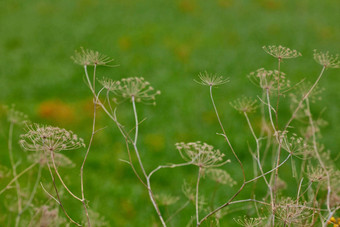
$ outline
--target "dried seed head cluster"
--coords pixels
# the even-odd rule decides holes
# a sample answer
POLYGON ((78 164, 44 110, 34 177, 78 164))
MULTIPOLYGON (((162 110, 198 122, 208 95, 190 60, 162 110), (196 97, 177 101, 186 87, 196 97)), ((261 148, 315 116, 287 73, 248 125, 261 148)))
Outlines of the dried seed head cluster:
POLYGON ((266 218, 261 217, 255 218, 244 216, 243 218, 233 219, 236 223, 242 226, 248 227, 252 227, 260 225, 266 218))
POLYGON ((220 184, 229 185, 231 187, 236 184, 236 181, 232 179, 232 178, 225 170, 219 169, 211 168, 206 171, 206 172, 208 176, 209 177, 214 181, 220 184))
POLYGON ((315 182, 319 182, 327 180, 327 174, 326 170, 320 167, 307 166, 307 175, 310 181, 315 182))
POLYGON ((111 79, 107 78, 102 78, 102 79, 98 81, 101 83, 104 88, 111 92, 116 92, 119 87, 120 83, 120 81, 115 81, 111 79))
POLYGON ((11 172, 7 167, 0 165, 0 179, 5 178, 9 176, 10 176, 11 172))
POLYGON ((316 50, 314 50, 314 60, 321 65, 327 68, 338 68, 340 67, 340 63, 339 56, 338 54, 334 56, 334 55, 329 54, 329 52, 319 52, 316 50))
POLYGON ((216 167, 221 166, 228 162, 230 162, 230 160, 223 161, 223 157, 226 156, 218 150, 217 149, 215 150, 213 146, 197 141, 198 142, 183 143, 185 142, 177 143, 175 145, 179 152, 181 156, 185 161, 192 162, 192 164, 202 168, 216 167))
POLYGON ((292 199, 288 197, 289 198, 282 199, 279 203, 276 209, 277 218, 284 224, 286 225, 299 224, 303 222, 304 220, 308 215, 308 211, 303 204, 298 203, 292 199))
POLYGON ((200 73, 198 76, 200 80, 193 80, 196 82, 202 85, 211 86, 216 86, 224 84, 228 82, 229 82, 229 80, 228 78, 224 78, 215 74, 209 74, 209 73, 205 71, 204 73, 200 73))
POLYGON ((179 199, 179 197, 170 195, 168 194, 157 194, 159 195, 155 195, 156 200, 160 203, 159 204, 163 205, 164 206, 168 206, 176 203, 179 199))
POLYGON ((161 93, 159 90, 155 91, 148 81, 145 81, 143 77, 130 77, 128 78, 124 78, 119 81, 115 82, 117 86, 116 87, 115 91, 111 90, 115 95, 124 99, 130 99, 135 98, 133 99, 137 102, 142 102, 148 104, 156 104, 155 101, 156 95, 158 95, 161 93))
POLYGON ((30 223, 30 226, 39 226, 43 227, 52 226, 68 226, 67 223, 66 219, 65 219, 59 215, 59 213, 58 208, 54 208, 51 206, 44 205, 40 207, 35 209, 35 214, 33 218, 30 223))
POLYGON ((20 136, 21 140, 19 142, 23 149, 30 151, 44 151, 42 152, 48 151, 57 152, 65 150, 73 150, 81 147, 85 147, 84 141, 71 131, 57 127, 35 124, 27 126, 27 133, 20 136))
POLYGON ((28 118, 27 115, 21 112, 16 110, 13 104, 11 107, 12 108, 7 109, 7 119, 10 123, 18 125, 22 125, 28 122, 28 118))
POLYGON ((232 102, 230 102, 230 105, 235 109, 241 113, 250 113, 255 112, 256 108, 257 110, 257 104, 256 106, 257 100, 254 100, 248 97, 241 97, 243 98, 238 98, 238 99, 232 102))
MULTIPOLYGON (((188 199, 190 201, 194 203, 195 203, 196 196, 196 192, 194 191, 193 187, 191 187, 188 183, 184 181, 183 186, 182 184, 182 189, 183 193, 188 199)), ((199 207, 201 210, 206 203, 205 199, 203 195, 199 195, 198 202, 199 207)))
POLYGON ((291 85, 290 81, 286 79, 285 73, 277 71, 278 70, 267 70, 263 68, 261 68, 253 72, 252 72, 247 76, 251 82, 257 86, 261 87, 263 89, 271 91, 275 91, 280 90, 280 93, 284 93, 290 90, 291 89, 291 85))
POLYGON ((90 49, 85 49, 82 47, 81 46, 80 51, 75 51, 75 55, 70 58, 74 61, 74 63, 84 66, 100 66, 98 65, 104 66, 108 66, 108 63, 112 62, 114 60, 107 56, 99 53, 98 51, 88 50, 90 49))
POLYGON ((284 59, 295 58, 301 56, 301 53, 296 50, 291 50, 290 48, 284 47, 280 45, 279 46, 273 45, 269 45, 271 46, 263 46, 264 51, 270 55, 271 55, 276 58, 280 59, 284 59))
MULTIPOLYGON (((296 87, 296 89, 297 91, 289 94, 291 99, 293 103, 299 103, 300 100, 308 93, 310 89, 313 85, 310 81, 305 81, 301 83, 296 87)), ((325 89, 321 87, 317 84, 309 94, 308 97, 309 100, 314 103, 314 102, 319 101, 322 99, 321 95, 322 93, 325 89)))
MULTIPOLYGON (((41 152, 37 153, 33 153, 29 155, 28 156, 28 160, 31 162, 37 162, 41 165, 44 166, 48 163, 49 165, 53 165, 52 158, 50 152, 46 152, 44 153, 41 152)), ((68 157, 60 153, 54 153, 54 161, 56 166, 61 167, 73 168, 75 165, 68 157)))

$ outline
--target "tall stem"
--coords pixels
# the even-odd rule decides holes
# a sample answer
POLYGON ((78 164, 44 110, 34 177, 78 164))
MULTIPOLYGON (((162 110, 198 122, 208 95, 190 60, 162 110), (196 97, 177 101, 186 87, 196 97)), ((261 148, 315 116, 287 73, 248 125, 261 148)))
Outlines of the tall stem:
POLYGON ((157 204, 154 197, 151 187, 150 179, 146 173, 141 159, 139 153, 137 146, 138 134, 138 128, 139 124, 137 112, 135 102, 135 98, 133 95, 131 98, 133 109, 135 120, 135 137, 133 142, 133 146, 139 163, 143 173, 147 181, 148 193, 151 201, 156 211, 163 226, 166 226, 166 224, 164 220, 157 204))
POLYGON ((17 196, 18 210, 18 214, 16 222, 16 226, 18 226, 18 223, 20 218, 19 214, 21 213, 22 209, 22 205, 20 185, 18 179, 16 179, 17 174, 16 169, 16 165, 14 161, 12 144, 13 142, 13 129, 14 125, 11 121, 9 129, 8 144, 8 149, 11 166, 12 168, 13 176, 15 179, 16 190, 17 196))
POLYGON ((202 167, 199 167, 198 172, 197 178, 196 189, 196 198, 195 202, 196 214, 196 221, 198 227, 199 225, 199 186, 201 174, 202 169, 200 168, 202 167))

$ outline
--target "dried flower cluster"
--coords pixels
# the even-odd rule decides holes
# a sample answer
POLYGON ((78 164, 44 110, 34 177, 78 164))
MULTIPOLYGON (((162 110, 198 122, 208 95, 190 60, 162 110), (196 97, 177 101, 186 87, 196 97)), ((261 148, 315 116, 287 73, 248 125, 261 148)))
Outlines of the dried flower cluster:
POLYGON ((236 184, 236 182, 230 175, 230 174, 225 171, 225 170, 213 168, 211 168, 206 171, 206 172, 208 176, 209 177, 214 181, 220 184, 228 185, 231 187, 236 184))
POLYGON ((155 101, 156 96, 160 94, 161 93, 159 90, 155 91, 155 90, 150 84, 147 80, 146 82, 143 77, 130 77, 128 78, 124 78, 119 81, 106 80, 105 82, 102 82, 103 86, 108 89, 117 97, 119 97, 123 99, 127 99, 131 100, 132 98, 137 102, 142 102, 148 104, 156 104, 155 101))
POLYGON ((263 221, 267 218, 260 217, 256 218, 244 216, 243 218, 233 219, 236 223, 242 226, 247 227, 252 227, 257 226, 263 223, 263 221))
POLYGON ((27 132, 19 137, 22 139, 19 142, 23 149, 29 151, 57 152, 67 150, 73 150, 81 147, 85 147, 84 141, 71 131, 57 127, 34 124, 27 126, 27 132))
POLYGON ((84 66, 100 66, 98 65, 104 66, 108 66, 108 63, 112 62, 114 60, 107 56, 99 53, 98 51, 88 50, 90 49, 85 49, 82 47, 81 46, 80 51, 75 51, 75 55, 70 58, 74 61, 74 63, 84 66))
POLYGON ((275 91, 280 90, 281 93, 285 93, 291 89, 291 85, 290 80, 286 79, 285 73, 277 71, 278 70, 267 70, 263 68, 261 68, 253 72, 251 72, 248 76, 249 80, 254 84, 265 90, 271 91, 275 91))
POLYGON ((241 97, 243 98, 238 98, 238 99, 232 102, 230 102, 230 105, 235 109, 241 113, 254 113, 257 108, 257 104, 256 106, 257 100, 254 100, 248 97, 241 97))
POLYGON ((279 202, 278 206, 276 209, 276 214, 278 219, 285 225, 290 225, 294 224, 297 225, 302 223, 308 215, 310 210, 306 209, 305 204, 301 204, 288 197, 283 199, 279 202))
POLYGON ((321 65, 327 68, 338 68, 340 67, 340 63, 339 56, 338 54, 334 56, 334 55, 329 54, 329 52, 319 52, 316 50, 314 50, 314 60, 321 65))
POLYGON ((169 194, 163 194, 165 193, 156 195, 155 196, 156 199, 159 203, 160 204, 164 206, 168 206, 176 203, 180 198, 176 196, 173 196, 169 194))
POLYGON ((278 46, 274 45, 271 45, 267 46, 263 46, 264 51, 270 55, 271 55, 276 58, 280 59, 284 59, 295 58, 301 56, 301 53, 296 50, 291 50, 290 48, 284 47, 280 45, 278 46))
POLYGON ((183 143, 185 142, 177 143, 175 145, 179 152, 181 156, 185 161, 192 162, 192 164, 202 168, 218 167, 223 165, 228 162, 230 162, 230 160, 223 161, 223 157, 226 156, 218 150, 217 149, 215 150, 213 146, 197 141, 198 142, 183 143))
POLYGON ((21 112, 16 110, 13 104, 7 111, 7 119, 10 123, 18 125, 22 125, 28 122, 28 116, 25 114, 21 112))
POLYGON ((209 73, 205 71, 204 73, 200 73, 198 76, 200 80, 193 80, 196 82, 202 85, 209 86, 216 86, 224 84, 228 82, 229 82, 229 80, 228 78, 224 78, 215 74, 209 74, 209 73))

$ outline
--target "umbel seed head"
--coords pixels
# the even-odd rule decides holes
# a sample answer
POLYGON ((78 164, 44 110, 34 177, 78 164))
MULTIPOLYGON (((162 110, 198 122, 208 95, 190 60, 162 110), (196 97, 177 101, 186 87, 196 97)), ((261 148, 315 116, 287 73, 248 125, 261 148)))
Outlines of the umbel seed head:
POLYGON ((98 65, 105 66, 110 66, 107 64, 111 62, 114 60, 109 57, 105 55, 101 54, 97 51, 90 50, 88 49, 84 49, 82 46, 78 52, 76 49, 74 56, 71 56, 71 58, 74 62, 75 63, 84 66, 100 66, 98 65))
POLYGON ((295 58, 301 56, 301 53, 296 50, 293 50, 289 48, 281 46, 281 45, 278 46, 274 45, 271 45, 267 46, 263 46, 264 51, 270 55, 271 55, 276 58, 280 59, 284 59, 295 58))
POLYGON ((157 95, 159 95, 162 93, 158 90, 155 90, 150 84, 147 80, 146 82, 143 77, 131 77, 127 78, 124 78, 117 82, 116 81, 117 86, 115 90, 111 91, 117 96, 123 99, 127 99, 132 100, 132 99, 136 102, 140 102, 148 104, 156 104, 155 100, 157 95))
POLYGON ((257 110, 257 104, 256 106, 257 100, 254 100, 248 97, 241 97, 243 98, 238 98, 238 99, 232 102, 230 102, 230 105, 235 109, 241 113, 250 113, 255 112, 256 108, 257 110))
POLYGON ((35 124, 31 125, 28 125, 26 129, 27 131, 26 133, 21 135, 19 142, 23 149, 29 151, 53 152, 57 152, 67 150, 73 150, 81 147, 85 147, 84 141, 71 131, 57 127, 35 124))
POLYGON ((340 66, 340 62, 338 53, 337 55, 330 55, 328 51, 326 52, 319 52, 316 50, 314 50, 314 60, 318 63, 326 68, 339 68, 340 66))
POLYGON ((193 80, 196 82, 202 85, 208 86, 213 87, 211 86, 216 86, 224 84, 228 82, 229 82, 229 80, 228 78, 224 78, 215 74, 209 74, 206 70, 204 73, 200 73, 198 76, 200 80, 193 80))
POLYGON ((181 156, 185 161, 192 162, 192 164, 202 168, 218 167, 223 165, 231 161, 229 160, 223 160, 223 159, 225 155, 218 150, 213 148, 213 146, 198 141, 196 142, 192 142, 186 143, 182 142, 180 143, 176 143, 175 145, 179 152, 181 156))

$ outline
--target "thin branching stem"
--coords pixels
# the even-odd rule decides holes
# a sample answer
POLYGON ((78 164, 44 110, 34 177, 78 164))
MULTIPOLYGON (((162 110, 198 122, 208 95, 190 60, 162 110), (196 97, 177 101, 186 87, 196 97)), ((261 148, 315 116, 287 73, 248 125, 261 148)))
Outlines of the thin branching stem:
POLYGON ((7 184, 5 188, 4 188, 0 191, 0 195, 5 191, 11 188, 11 185, 19 178, 34 167, 39 163, 37 162, 35 162, 29 166, 24 170, 18 174, 7 184))

